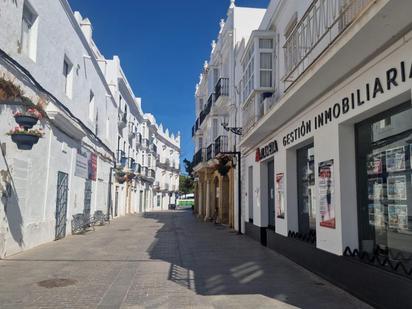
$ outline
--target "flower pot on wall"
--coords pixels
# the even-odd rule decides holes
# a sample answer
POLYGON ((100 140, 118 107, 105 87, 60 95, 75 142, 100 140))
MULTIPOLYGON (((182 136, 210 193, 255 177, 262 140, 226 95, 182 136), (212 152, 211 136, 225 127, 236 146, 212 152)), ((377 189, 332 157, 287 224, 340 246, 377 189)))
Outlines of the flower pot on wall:
POLYGON ((33 128, 33 126, 37 124, 38 120, 38 118, 34 116, 24 115, 15 115, 14 117, 17 124, 27 130, 33 128))
POLYGON ((39 140, 40 136, 31 134, 19 133, 15 133, 17 134, 11 134, 12 141, 17 144, 18 149, 23 150, 31 150, 34 144, 37 144, 38 140, 39 140))

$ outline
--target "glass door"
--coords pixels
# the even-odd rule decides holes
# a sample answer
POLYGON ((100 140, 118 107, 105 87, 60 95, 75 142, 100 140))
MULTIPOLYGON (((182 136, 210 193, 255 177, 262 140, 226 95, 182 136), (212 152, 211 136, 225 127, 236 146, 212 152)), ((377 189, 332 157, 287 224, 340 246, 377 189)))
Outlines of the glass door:
POLYGON ((314 155, 314 144, 309 145, 297 150, 297 161, 298 183, 297 185, 298 189, 298 214, 299 232, 303 234, 309 234, 316 235, 316 202, 315 198, 316 194, 315 190, 314 155))

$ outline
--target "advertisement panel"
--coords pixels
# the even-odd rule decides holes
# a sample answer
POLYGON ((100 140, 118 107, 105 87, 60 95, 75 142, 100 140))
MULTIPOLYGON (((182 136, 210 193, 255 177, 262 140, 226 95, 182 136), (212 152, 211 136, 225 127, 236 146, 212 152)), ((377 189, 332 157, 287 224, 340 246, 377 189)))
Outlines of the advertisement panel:
POLYGON ((333 202, 334 187, 333 176, 333 170, 334 160, 327 160, 329 161, 319 162, 319 189, 320 205, 319 209, 321 218, 320 225, 321 226, 334 229, 336 227, 335 210, 335 206, 333 202))

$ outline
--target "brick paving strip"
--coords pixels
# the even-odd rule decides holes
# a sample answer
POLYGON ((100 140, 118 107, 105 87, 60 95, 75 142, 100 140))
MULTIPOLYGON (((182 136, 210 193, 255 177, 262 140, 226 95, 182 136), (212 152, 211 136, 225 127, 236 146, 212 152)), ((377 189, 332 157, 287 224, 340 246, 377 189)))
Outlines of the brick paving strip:
POLYGON ((83 235, 71 236, 59 241, 50 243, 0 261, 0 308, 183 308, 366 308, 370 307, 348 294, 245 236, 240 236, 224 227, 198 221, 189 211, 172 211, 168 212, 148 213, 143 216, 128 216, 115 220, 110 224, 83 235))

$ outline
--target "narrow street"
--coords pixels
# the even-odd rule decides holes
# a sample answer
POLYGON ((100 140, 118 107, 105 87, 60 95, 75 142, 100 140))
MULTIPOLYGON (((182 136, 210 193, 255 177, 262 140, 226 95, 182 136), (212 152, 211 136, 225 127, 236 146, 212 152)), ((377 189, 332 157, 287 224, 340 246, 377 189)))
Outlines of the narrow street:
POLYGON ((110 224, 83 235, 71 236, 59 241, 47 244, 0 261, 0 308, 209 308, 289 308, 295 306, 301 308, 369 308, 365 304, 284 258, 244 236, 240 236, 224 227, 198 221, 189 211, 175 211, 171 212, 148 213, 144 216, 127 216, 114 221, 110 224))

